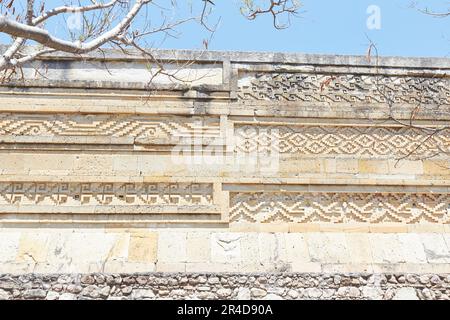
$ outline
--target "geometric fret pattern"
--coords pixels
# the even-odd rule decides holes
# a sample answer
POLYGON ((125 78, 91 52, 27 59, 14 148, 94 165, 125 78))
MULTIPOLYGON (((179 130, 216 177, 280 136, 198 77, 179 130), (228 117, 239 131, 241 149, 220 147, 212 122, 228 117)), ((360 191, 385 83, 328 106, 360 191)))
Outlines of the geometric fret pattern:
POLYGON ((450 129, 441 131, 433 135, 423 130, 407 127, 338 126, 277 125, 273 126, 267 125, 244 125, 235 127, 236 145, 236 152, 242 153, 265 152, 274 152, 307 155, 345 155, 379 157, 399 157, 409 155, 414 156, 429 157, 439 154, 450 153, 450 129))
POLYGON ((215 137, 219 136, 219 122, 217 118, 213 118, 165 116, 154 117, 150 116, 130 115, 82 115, 60 114, 56 115, 34 114, 0 113, 0 135, 33 136, 95 136, 118 137, 151 138, 188 137, 196 135, 204 137, 215 137))
POLYGON ((450 79, 435 77, 387 76, 362 75, 350 74, 341 75, 309 73, 277 73, 265 72, 263 73, 251 73, 243 75, 238 83, 238 99, 245 100, 288 101, 321 102, 386 103, 386 96, 395 103, 418 104, 450 105, 450 79))
POLYGON ((180 206, 194 206, 211 205, 213 202, 212 184, 192 183, 71 183, 49 182, 16 182, 10 183, 4 182, 0 184, 0 205, 31 206, 93 206, 97 205, 104 206, 113 206, 117 205, 124 206, 132 205, 159 206, 163 205, 180 206))
POLYGON ((304 193, 296 192, 260 192, 252 193, 236 192, 230 194, 230 222, 257 222, 261 223, 276 222, 294 222, 298 223, 317 222, 345 223, 350 222, 375 223, 390 222, 399 222, 409 224, 422 222, 450 224, 450 194, 422 193, 415 194, 405 193, 353 193, 319 192, 304 193))

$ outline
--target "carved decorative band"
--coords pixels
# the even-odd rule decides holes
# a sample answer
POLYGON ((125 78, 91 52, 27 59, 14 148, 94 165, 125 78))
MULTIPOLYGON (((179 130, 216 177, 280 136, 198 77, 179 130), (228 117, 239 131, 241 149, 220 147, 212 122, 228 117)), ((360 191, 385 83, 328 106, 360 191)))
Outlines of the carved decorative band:
POLYGON ((331 126, 304 126, 300 125, 288 126, 253 125, 235 126, 236 144, 236 151, 241 153, 264 152, 273 152, 310 155, 330 154, 362 156, 399 157, 408 155, 412 156, 417 155, 429 157, 440 154, 450 153, 450 130, 443 130, 433 135, 420 129, 405 127, 371 127, 367 126, 357 127, 331 126))
POLYGON ((313 102, 386 103, 386 97, 396 103, 450 105, 450 78, 434 78, 398 76, 352 75, 313 74, 303 73, 268 73, 244 74, 238 82, 238 98, 242 100, 293 101, 313 102))
POLYGON ((0 206, 35 207, 43 206, 70 207, 96 206, 100 207, 129 206, 144 206, 149 207, 172 206, 211 206, 213 202, 213 189, 212 184, 198 183, 58 183, 19 182, 15 183, 0 183, 0 206))
POLYGON ((430 194, 392 193, 298 193, 276 192, 242 193, 230 193, 230 222, 258 222, 262 223, 275 222, 296 222, 300 223, 313 222, 327 222, 336 223, 359 222, 369 223, 396 222, 412 224, 424 221, 431 223, 450 223, 450 194, 430 194))
POLYGON ((153 138, 166 139, 181 137, 191 137, 197 135, 204 137, 218 137, 220 132, 219 125, 219 120, 215 118, 165 116, 153 117, 134 115, 72 115, 22 114, 0 113, 0 135, 29 136, 89 136, 112 137, 129 137, 139 139, 153 138))

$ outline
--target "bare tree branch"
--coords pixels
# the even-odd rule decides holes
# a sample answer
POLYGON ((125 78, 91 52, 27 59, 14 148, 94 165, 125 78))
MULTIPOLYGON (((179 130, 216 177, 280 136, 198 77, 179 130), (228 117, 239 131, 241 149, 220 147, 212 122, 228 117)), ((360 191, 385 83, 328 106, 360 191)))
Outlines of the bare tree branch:
MULTIPOLYGON (((12 38, 12 43, 0 56, 0 73, 7 71, 8 76, 2 78, 10 79, 12 75, 19 75, 15 68, 22 68, 24 64, 31 62, 40 56, 54 52, 62 52, 77 55, 81 55, 102 49, 107 46, 118 47, 122 50, 129 48, 137 49, 142 55, 150 60, 154 59, 149 50, 143 47, 146 38, 159 34, 166 36, 176 37, 180 25, 194 21, 201 25, 209 34, 213 35, 220 21, 220 16, 215 25, 211 26, 208 22, 208 18, 213 10, 215 3, 211 0, 194 0, 197 4, 201 3, 201 7, 194 7, 201 12, 196 17, 191 8, 190 16, 171 20, 169 12, 175 12, 176 2, 170 0, 170 7, 166 8, 160 6, 153 0, 78 0, 64 1, 64 5, 48 9, 44 8, 48 0, 27 0, 25 6, 18 4, 14 0, 0 1, 0 33, 8 35, 12 38), (63 27, 64 31, 52 34, 46 26, 48 21, 58 21, 66 18, 65 14, 76 14, 80 21, 80 31, 76 28, 71 28, 67 21, 67 30, 63 27), (144 12, 143 8, 150 8, 150 3, 154 7, 162 10, 162 24, 155 26, 151 26, 152 19, 147 16, 148 10, 144 12), (35 41, 39 46, 25 48, 27 41, 35 41)), ((253 0, 241 0, 250 10, 247 17, 251 20, 255 19, 258 15, 268 14, 273 17, 274 25, 278 30, 286 27, 278 21, 279 16, 284 14, 293 15, 298 7, 297 0, 261 0, 268 4, 266 10, 254 5, 253 0)), ((164 65, 156 62, 160 74, 165 74, 164 65)), ((206 50, 209 44, 208 40, 203 40, 203 45, 206 50)), ((179 80, 176 76, 174 71, 172 79, 179 80)))
POLYGON ((270 0, 268 7, 262 8, 256 5, 253 0, 245 0, 245 7, 242 7, 241 9, 246 17, 250 20, 255 20, 259 16, 267 14, 271 14, 273 21, 273 26, 277 29, 284 29, 290 26, 290 16, 297 14, 300 7, 300 3, 295 0, 270 0), (282 24, 280 21, 280 17, 285 14, 287 22, 282 24))
POLYGON ((36 26, 48 19, 54 16, 65 13, 79 13, 91 11, 96 10, 109 8, 113 6, 119 2, 119 0, 114 0, 104 4, 100 3, 96 3, 92 5, 88 6, 81 6, 75 7, 67 6, 63 6, 55 8, 44 13, 40 16, 32 20, 32 25, 36 26))
POLYGON ((81 54, 93 51, 126 31, 132 21, 136 16, 144 5, 149 3, 153 0, 136 0, 134 5, 123 19, 115 27, 101 35, 95 39, 87 43, 75 43, 57 38, 49 34, 49 31, 33 26, 29 26, 15 21, 3 16, 0 17, 0 31, 16 37, 26 38, 37 42, 40 44, 55 50, 77 54, 81 54))

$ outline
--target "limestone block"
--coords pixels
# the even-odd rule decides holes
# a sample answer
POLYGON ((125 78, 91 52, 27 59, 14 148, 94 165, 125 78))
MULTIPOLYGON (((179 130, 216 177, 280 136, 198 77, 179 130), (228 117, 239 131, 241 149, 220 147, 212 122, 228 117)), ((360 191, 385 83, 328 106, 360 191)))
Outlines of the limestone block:
POLYGON ((389 170, 388 162, 384 160, 368 160, 364 159, 364 160, 360 159, 359 161, 358 159, 358 172, 364 174, 364 173, 373 174, 385 174, 390 171, 389 170))
POLYGON ((211 232, 191 232, 187 234, 187 261, 192 262, 206 262, 210 261, 211 257, 211 240, 210 242, 211 232))
POLYGON ((345 234, 341 233, 311 233, 306 235, 309 251, 310 256, 312 262, 329 263, 344 263, 350 261, 350 257, 346 247, 346 241, 345 234))
POLYGON ((156 268, 155 271, 158 272, 172 272, 170 273, 179 272, 186 272, 186 264, 184 263, 162 262, 158 261, 156 264, 156 268))
POLYGON ((259 261, 263 263, 268 262, 287 261, 287 257, 285 235, 284 233, 259 233, 258 237, 259 249, 259 261))
POLYGON ((366 264, 370 264, 373 262, 371 245, 373 245, 369 239, 368 234, 364 233, 352 233, 350 234, 346 234, 345 236, 347 251, 352 263, 366 264))
POLYGON ((36 270, 36 263, 32 262, 17 262, 9 261, 7 262, 0 262, 0 274, 25 274, 35 272, 39 272, 37 271, 36 270))
MULTIPOLYGON (((258 233, 254 232, 248 233, 240 233, 241 236, 240 240, 241 260, 243 265, 259 264, 260 258, 260 254, 259 237, 258 233)), ((253 271, 257 271, 257 267, 256 266, 253 271)), ((250 269, 253 267, 249 266, 248 268, 250 269)))
POLYGON ((285 223, 261 223, 263 224, 259 224, 258 229, 259 232, 268 233, 266 232, 279 233, 288 232, 289 230, 289 224, 285 223))
POLYGON ((158 262, 169 263, 178 263, 187 261, 187 232, 167 231, 165 232, 160 232, 158 242, 158 262))
POLYGON ((446 175, 450 175, 450 160, 423 160, 423 173, 426 175, 437 176, 441 177, 446 175))
POLYGON ((365 264, 349 263, 351 264, 345 263, 341 264, 335 263, 330 263, 328 264, 322 264, 321 267, 321 272, 328 273, 348 273, 355 272, 372 273, 373 271, 373 265, 371 264, 365 264))
POLYGON ((374 233, 368 235, 371 246, 372 251, 373 263, 404 263, 405 259, 402 246, 399 241, 398 235, 394 234, 384 234, 374 233))
POLYGON ((422 223, 418 224, 414 224, 408 225, 408 232, 411 233, 444 233, 446 225, 442 224, 422 223))
POLYGON ((279 164, 279 169, 281 172, 310 173, 319 173, 324 171, 324 160, 318 159, 298 159, 292 158, 290 159, 280 159, 279 164))
POLYGON ((291 263, 291 271, 294 272, 307 273, 309 272, 314 273, 318 272, 316 273, 322 272, 322 266, 320 263, 314 262, 301 262, 295 261, 291 263))
POLYGON ((157 258, 158 242, 158 233, 154 232, 147 232, 144 234, 132 235, 129 241, 128 258, 129 262, 151 263, 155 262, 157 258))
POLYGON ((358 165, 358 160, 354 159, 336 159, 336 172, 339 173, 349 173, 354 174, 358 173, 359 163, 358 165))
POLYGON ((287 261, 290 262, 304 263, 311 262, 306 236, 302 234, 290 233, 285 235, 286 249, 287 261))
POLYGON ((241 244, 240 240, 242 236, 240 233, 221 233, 217 232, 211 234, 211 261, 225 263, 225 262, 232 263, 236 263, 240 262, 241 258, 241 244))
POLYGON ((426 263, 427 261, 426 255, 424 249, 421 239, 418 234, 404 233, 406 234, 398 234, 397 236, 400 243, 402 247, 403 254, 407 263, 426 263))
POLYGON ((404 233, 408 232, 408 227, 406 224, 396 223, 380 223, 376 224, 370 224, 369 227, 369 231, 372 233, 404 233))
POLYGON ((69 171, 73 168, 74 164, 75 157, 71 155, 60 154, 35 153, 23 154, 24 162, 24 169, 29 170, 31 174, 48 174, 52 172, 56 174, 62 171, 64 172, 69 171), (41 161, 35 161, 37 156, 41 161))
POLYGON ((20 245, 20 241, 21 233, 19 232, 0 232, 0 263, 2 262, 15 261, 17 256, 20 245))
POLYGON ((450 263, 450 251, 447 245, 443 234, 424 234, 419 235, 422 242, 427 260, 430 263, 450 263))
POLYGON ((156 264, 151 262, 129 262, 117 260, 108 260, 108 261, 101 263, 94 264, 90 264, 89 268, 91 272, 98 273, 96 272, 113 273, 121 273, 125 271, 132 273, 152 272, 156 271, 156 264))
POLYGON ((218 273, 225 272, 247 272, 247 270, 245 269, 241 269, 239 264, 235 263, 218 263, 214 262, 206 263, 201 262, 197 263, 187 263, 186 266, 186 272, 214 272, 218 273))
POLYGON ((423 166, 422 161, 418 160, 414 161, 410 160, 389 160, 389 173, 394 174, 405 174, 418 175, 423 174, 424 170, 423 166))
POLYGON ((26 160, 24 156, 22 154, 18 153, 11 152, 9 153, 1 153, 0 156, 0 161, 1 165, 0 169, 2 174, 19 174, 23 172, 25 168, 25 164, 26 160))
POLYGON ((113 162, 114 158, 109 155, 104 155, 94 154, 96 155, 88 154, 82 154, 75 157, 73 171, 79 173, 92 173, 94 172, 98 174, 105 173, 112 174, 113 162))
POLYGON ((319 232, 320 230, 321 225, 318 223, 289 223, 289 232, 291 233, 295 233, 300 232, 298 233, 311 232, 319 232))
POLYGON ((116 239, 116 235, 97 231, 93 232, 63 232, 63 231, 52 233, 48 241, 47 258, 47 264, 38 264, 42 271, 47 270, 59 270, 62 272, 89 272, 89 264, 105 261, 107 260, 114 246, 116 239))
POLYGON ((127 260, 127 259, 129 255, 128 253, 130 245, 130 234, 123 232, 124 233, 120 233, 116 234, 116 240, 111 250, 111 252, 109 256, 110 259, 127 260))
POLYGON ((49 234, 41 232, 23 232, 20 239, 17 261, 28 261, 30 260, 34 262, 45 262, 47 258, 47 243, 49 239, 49 234))

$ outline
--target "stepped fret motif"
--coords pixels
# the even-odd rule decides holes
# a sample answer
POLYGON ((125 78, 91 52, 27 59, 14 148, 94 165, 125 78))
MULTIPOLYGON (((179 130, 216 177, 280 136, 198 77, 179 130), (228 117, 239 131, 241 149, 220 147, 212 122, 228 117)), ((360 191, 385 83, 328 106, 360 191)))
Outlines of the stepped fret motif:
POLYGON ((119 115, 72 115, 18 114, 0 113, 0 135, 43 136, 98 136, 121 137, 152 138, 189 137, 195 135, 200 135, 204 137, 214 137, 219 136, 219 120, 214 118, 206 120, 199 117, 154 117, 119 115))
POLYGON ((450 198, 448 194, 370 193, 283 193, 279 192, 265 193, 231 193, 230 198, 230 219, 234 222, 259 222, 263 223, 274 222, 295 222, 299 223, 316 222, 346 223, 351 222, 378 223, 383 222, 398 222, 410 224, 423 221, 434 223, 450 223, 450 198))
POLYGON ((356 75, 350 74, 342 75, 295 73, 275 73, 267 72, 243 75, 239 81, 238 97, 242 100, 293 101, 313 102, 386 103, 386 95, 396 103, 450 105, 450 78, 427 78, 404 76, 390 76, 356 75))
POLYGON ((396 157, 410 155, 431 156, 450 152, 450 130, 443 130, 436 134, 432 135, 422 130, 408 127, 391 128, 387 127, 371 127, 367 126, 361 127, 327 126, 279 126, 245 125, 236 127, 235 131, 236 139, 236 152, 244 153, 261 152, 273 152, 309 155, 329 154, 380 157, 396 157))
POLYGON ((201 205, 211 205, 213 201, 211 184, 173 183, 58 183, 19 182, 15 183, 0 183, 0 205, 35 206, 43 205, 50 206, 66 206, 103 205, 107 206, 122 205, 141 205, 154 206, 167 205, 178 206, 201 205))

